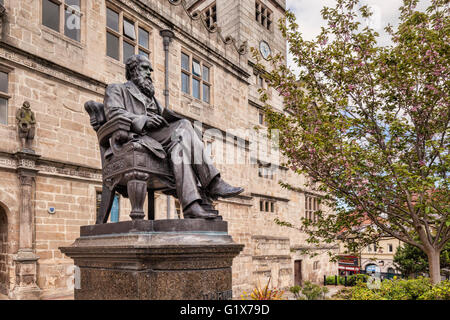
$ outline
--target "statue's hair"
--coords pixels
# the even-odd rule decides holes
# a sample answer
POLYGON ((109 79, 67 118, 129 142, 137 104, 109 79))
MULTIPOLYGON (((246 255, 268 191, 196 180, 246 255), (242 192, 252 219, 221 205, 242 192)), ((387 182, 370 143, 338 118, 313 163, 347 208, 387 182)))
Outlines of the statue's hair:
POLYGON ((148 62, 148 58, 142 55, 133 55, 126 60, 126 78, 128 81, 132 79, 133 75, 134 72, 137 66, 142 62, 148 62))

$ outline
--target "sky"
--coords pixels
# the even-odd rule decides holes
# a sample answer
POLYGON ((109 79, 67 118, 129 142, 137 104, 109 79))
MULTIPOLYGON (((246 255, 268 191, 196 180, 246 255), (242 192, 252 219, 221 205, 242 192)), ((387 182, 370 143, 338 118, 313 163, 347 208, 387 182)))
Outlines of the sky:
MULTIPOLYGON (((296 15, 300 30, 305 40, 313 40, 320 32, 320 28, 326 25, 320 13, 321 9, 325 6, 334 7, 336 2, 335 0, 287 0, 287 8, 293 11, 296 15)), ((385 45, 390 43, 389 36, 384 32, 384 28, 389 23, 395 27, 398 23, 399 12, 398 8, 402 5, 403 0, 361 0, 361 3, 369 5, 374 13, 371 23, 372 28, 380 34, 379 44, 385 45)), ((421 0, 418 5, 417 9, 423 10, 431 2, 428 0, 421 0)), ((288 64, 292 65, 292 59, 288 58, 288 64)))

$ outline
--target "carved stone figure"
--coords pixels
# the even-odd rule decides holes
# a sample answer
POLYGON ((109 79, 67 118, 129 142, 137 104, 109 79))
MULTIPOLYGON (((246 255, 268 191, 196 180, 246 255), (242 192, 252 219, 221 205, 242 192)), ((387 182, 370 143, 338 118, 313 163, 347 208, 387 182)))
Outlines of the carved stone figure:
MULTIPOLYGON (((141 219, 143 215, 142 207, 145 199, 145 191, 162 190, 177 197, 182 205, 184 218, 200 218, 213 219, 217 218, 217 212, 211 207, 211 199, 223 198, 235 196, 243 192, 243 188, 231 186, 220 178, 220 174, 205 151, 200 133, 194 129, 191 122, 167 108, 163 109, 154 96, 155 92, 151 76, 152 68, 150 61, 144 56, 136 55, 129 58, 126 63, 126 83, 109 85, 106 91, 103 105, 90 101, 84 106, 91 116, 91 124, 98 132, 102 155, 104 183, 110 190, 121 191, 125 185, 127 190, 121 193, 131 198, 132 210, 131 217, 141 219), (156 187, 161 182, 166 188, 156 187), (158 181, 157 185, 153 182, 155 177, 158 181)), ((106 222, 108 211, 106 207, 97 219, 97 223, 106 222)), ((105 193, 105 200, 107 208, 112 197, 105 193)))
POLYGON ((35 126, 36 122, 34 113, 31 109, 30 103, 27 101, 25 101, 22 107, 17 111, 16 116, 16 122, 17 120, 19 138, 21 139, 22 149, 28 151, 32 151, 31 144, 35 136, 35 126))

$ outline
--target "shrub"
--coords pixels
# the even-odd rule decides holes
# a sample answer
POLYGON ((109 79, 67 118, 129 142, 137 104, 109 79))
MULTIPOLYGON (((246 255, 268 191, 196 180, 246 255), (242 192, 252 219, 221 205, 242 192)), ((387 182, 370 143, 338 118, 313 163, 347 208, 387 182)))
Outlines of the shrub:
POLYGON ((450 299, 450 281, 444 281, 433 287, 431 283, 430 279, 421 277, 417 279, 403 280, 386 280, 381 283, 379 288, 371 289, 368 288, 366 283, 359 282, 356 286, 352 288, 351 299, 354 300, 430 300, 438 299, 446 300, 450 299))
POLYGON ((335 276, 327 276, 326 279, 326 285, 334 285, 335 283, 335 276))
POLYGON ((332 296, 332 299, 335 300, 351 300, 352 294, 352 289, 350 288, 344 288, 342 289, 332 296))
POLYGON ((446 280, 448 281, 443 281, 440 283, 436 285, 430 290, 429 290, 423 294, 417 299, 420 300, 450 300, 450 281, 446 280))
POLYGON ((303 287, 297 286, 292 287, 289 289, 294 295, 297 300, 321 300, 325 299, 325 294, 328 293, 328 289, 312 283, 308 281, 306 281, 303 287))
POLYGON ((293 287, 292 287, 289 289, 291 293, 293 293, 295 298, 298 299, 301 297, 301 293, 300 293, 302 288, 300 288, 302 287, 297 285, 293 287))
POLYGON ((305 296, 307 300, 321 300, 325 299, 325 294, 328 293, 328 289, 326 287, 322 287, 318 285, 312 283, 308 281, 306 281, 301 291, 304 296, 305 296))
MULTIPOLYGON (((347 276, 347 286, 352 286, 356 285, 358 281, 361 282, 366 282, 369 277, 368 275, 364 274, 354 274, 356 275, 347 276)), ((335 285, 335 276, 327 276, 326 279, 326 285, 335 285)), ((343 276, 338 276, 338 285, 345 285, 345 277, 343 276)))
POLYGON ((372 290, 367 288, 367 284, 361 282, 351 289, 351 293, 350 298, 352 300, 387 300, 377 291, 379 290, 372 290))

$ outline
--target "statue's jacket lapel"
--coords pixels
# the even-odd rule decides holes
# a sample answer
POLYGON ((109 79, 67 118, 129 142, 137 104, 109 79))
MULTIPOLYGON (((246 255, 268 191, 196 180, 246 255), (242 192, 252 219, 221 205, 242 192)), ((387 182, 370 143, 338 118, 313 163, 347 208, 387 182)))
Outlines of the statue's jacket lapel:
POLYGON ((107 86, 104 103, 106 117, 109 120, 116 116, 124 116, 132 120, 131 130, 133 134, 133 141, 141 144, 154 154, 160 158, 165 158, 166 154, 161 144, 147 135, 145 127, 147 120, 145 105, 145 98, 135 85, 130 81, 124 84, 115 84, 107 86))

